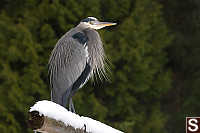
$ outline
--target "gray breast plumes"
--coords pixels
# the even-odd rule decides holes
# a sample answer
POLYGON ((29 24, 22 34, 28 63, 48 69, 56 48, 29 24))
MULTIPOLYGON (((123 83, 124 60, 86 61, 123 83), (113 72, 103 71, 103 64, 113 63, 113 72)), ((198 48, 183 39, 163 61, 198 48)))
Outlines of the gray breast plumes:
POLYGON ((105 77, 105 73, 106 73, 105 69, 106 61, 106 56, 104 51, 102 42, 100 36, 97 31, 89 29, 84 30, 85 33, 88 37, 88 41, 87 43, 88 47, 89 59, 89 63, 92 67, 92 71, 91 76, 95 76, 95 75, 100 77, 100 79, 103 77, 105 77))

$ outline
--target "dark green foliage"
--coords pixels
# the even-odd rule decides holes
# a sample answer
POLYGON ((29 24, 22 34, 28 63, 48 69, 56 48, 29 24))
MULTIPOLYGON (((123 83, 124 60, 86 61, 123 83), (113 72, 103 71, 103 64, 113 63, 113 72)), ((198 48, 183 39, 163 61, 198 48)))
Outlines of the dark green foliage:
MULTIPOLYGON (((116 125, 120 127, 124 130, 128 132, 162 132, 166 119, 166 118, 162 112, 160 112, 160 106, 159 104, 160 98, 167 90, 170 86, 170 72, 163 67, 167 62, 166 54, 163 49, 166 48, 171 40, 171 36, 168 35, 167 27, 165 25, 162 19, 160 10, 161 6, 157 3, 146 0, 142 1, 137 0, 134 7, 135 7, 128 17, 123 20, 116 31, 107 33, 105 30, 104 36, 106 47, 108 44, 107 52, 110 57, 113 64, 113 74, 112 78, 113 83, 109 85, 105 91, 106 95, 106 103, 110 105, 109 108, 108 118, 112 120, 116 125)), ((117 8, 121 8, 119 4, 117 8)))
POLYGON ((163 18, 162 9, 162 5, 155 1, 147 0, 137 0, 133 1, 129 0, 83 0, 25 0, 17 0, 14 2, 6 0, 0 1, 0 113, 0 133, 23 133, 32 132, 27 126, 26 121, 29 108, 35 101, 46 99, 50 100, 50 90, 48 80, 47 64, 51 52, 58 39, 71 28, 79 23, 80 20, 88 16, 94 16, 102 20, 113 21, 119 24, 115 27, 111 27, 100 31, 101 36, 105 45, 105 50, 110 61, 110 67, 112 71, 110 75, 111 82, 106 82, 89 83, 85 86, 75 95, 74 100, 77 112, 82 115, 94 118, 128 133, 136 132, 139 133, 164 133, 168 131, 165 128, 168 116, 165 112, 161 110, 161 101, 171 87, 171 82, 172 74, 167 66, 168 60, 166 51, 172 41, 172 36, 169 31, 163 18))
POLYGON ((164 6, 164 14, 166 22, 171 31, 174 35, 174 40, 169 50, 169 57, 170 61, 169 65, 172 67, 173 73, 173 86, 170 90, 168 96, 167 94, 163 102, 166 113, 169 114, 169 121, 167 125, 170 132, 185 132, 185 128, 182 126, 185 125, 185 116, 199 116, 199 112, 200 108, 199 104, 200 98, 200 93, 199 89, 200 85, 199 79, 200 79, 200 46, 199 44, 200 40, 200 36, 199 38, 200 32, 199 28, 200 20, 200 5, 199 0, 187 0, 183 2, 176 0, 173 1, 163 1, 162 3, 164 6))

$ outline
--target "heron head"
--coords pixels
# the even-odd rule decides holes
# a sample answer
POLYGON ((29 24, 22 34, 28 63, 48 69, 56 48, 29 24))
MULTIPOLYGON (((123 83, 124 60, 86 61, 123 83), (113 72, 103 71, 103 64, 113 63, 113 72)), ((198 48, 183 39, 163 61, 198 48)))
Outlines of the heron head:
POLYGON ((116 25, 116 23, 108 22, 101 22, 97 19, 94 17, 88 17, 86 18, 82 20, 81 19, 80 25, 86 28, 89 28, 97 30, 105 27, 108 26, 116 25))

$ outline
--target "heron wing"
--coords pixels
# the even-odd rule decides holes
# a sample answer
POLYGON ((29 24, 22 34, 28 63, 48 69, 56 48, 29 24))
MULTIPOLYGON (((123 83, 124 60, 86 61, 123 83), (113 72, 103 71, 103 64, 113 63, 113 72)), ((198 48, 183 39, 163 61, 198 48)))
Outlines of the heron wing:
POLYGON ((58 96, 62 96, 67 90, 71 88, 73 84, 79 77, 84 70, 86 65, 87 57, 86 58, 87 55, 83 45, 78 41, 72 37, 71 37, 66 34, 59 40, 52 52, 49 62, 49 69, 50 83, 52 87, 52 91, 58 96))

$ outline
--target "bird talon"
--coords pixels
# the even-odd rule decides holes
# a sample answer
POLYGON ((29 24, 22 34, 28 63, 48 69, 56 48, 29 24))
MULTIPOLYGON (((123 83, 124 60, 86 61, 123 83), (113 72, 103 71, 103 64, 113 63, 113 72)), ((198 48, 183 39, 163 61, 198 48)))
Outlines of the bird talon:
POLYGON ((88 133, 86 131, 86 124, 84 124, 84 127, 80 128, 84 130, 84 133, 88 133))

